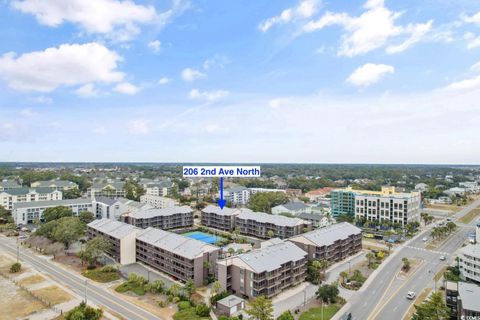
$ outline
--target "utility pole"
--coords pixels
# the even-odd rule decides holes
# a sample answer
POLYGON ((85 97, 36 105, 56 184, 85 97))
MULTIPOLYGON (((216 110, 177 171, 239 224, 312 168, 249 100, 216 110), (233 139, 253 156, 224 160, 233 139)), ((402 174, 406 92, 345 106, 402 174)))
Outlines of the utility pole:
POLYGON ((16 242, 17 246, 17 250, 16 261, 18 264, 19 260, 19 236, 17 236, 17 240, 16 242))
POLYGON ((85 303, 87 306, 87 290, 88 280, 85 280, 85 303))

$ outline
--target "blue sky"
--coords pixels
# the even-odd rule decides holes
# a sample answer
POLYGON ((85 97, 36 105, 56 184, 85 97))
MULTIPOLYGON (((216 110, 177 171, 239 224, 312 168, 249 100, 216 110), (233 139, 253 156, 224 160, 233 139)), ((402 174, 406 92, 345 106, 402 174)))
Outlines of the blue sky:
POLYGON ((46 0, 0 1, 0 156, 0 161, 53 161, 252 162, 419 163, 479 163, 480 80, 480 2, 464 0, 353 1, 345 0, 222 1, 218 0, 188 1, 46 0))

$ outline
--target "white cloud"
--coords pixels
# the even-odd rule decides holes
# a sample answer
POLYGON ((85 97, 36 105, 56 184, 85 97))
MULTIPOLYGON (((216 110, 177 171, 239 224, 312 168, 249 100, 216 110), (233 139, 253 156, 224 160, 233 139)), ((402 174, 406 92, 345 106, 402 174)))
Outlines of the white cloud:
POLYGON ((155 53, 159 53, 161 50, 161 42, 158 40, 153 40, 155 41, 150 41, 148 44, 148 48, 149 48, 155 53))
POLYGON ((464 35, 464 39, 467 40, 467 49, 474 49, 480 47, 480 36, 476 36, 474 33, 470 32, 466 32, 464 35))
POLYGON ((193 89, 189 92, 188 97, 191 99, 201 100, 205 100, 209 102, 214 102, 219 100, 229 95, 229 92, 224 90, 208 91, 200 91, 197 89, 193 89))
POLYGON ((320 6, 321 2, 320 0, 302 0, 298 6, 286 9, 281 12, 280 15, 269 18, 264 21, 260 24, 258 28, 263 32, 267 32, 270 28, 277 24, 283 24, 288 23, 296 19, 302 19, 309 18, 315 14, 318 10, 320 6))
POLYGON ((195 69, 191 68, 184 68, 181 73, 181 77, 184 81, 189 82, 191 82, 198 79, 207 77, 205 76, 207 75, 195 69))
POLYGON ((469 78, 454 82, 450 83, 445 89, 448 91, 462 91, 475 90, 480 89, 480 62, 476 63, 470 67, 470 71, 476 75, 474 75, 469 77, 469 78))
POLYGON ((313 32, 334 25, 339 25, 345 30, 341 40, 341 45, 338 51, 339 55, 351 57, 369 52, 379 48, 385 46, 389 40, 401 36, 405 36, 408 38, 404 42, 399 45, 389 47, 389 53, 394 53, 403 51, 410 47, 414 44, 424 39, 431 28, 431 22, 420 24, 409 24, 405 26, 396 25, 396 21, 402 14, 402 12, 394 12, 385 7, 383 0, 368 0, 363 7, 366 11, 357 17, 344 13, 337 13, 327 12, 317 20, 308 22, 303 28, 303 32, 313 32))
POLYGON ((346 81, 351 84, 355 86, 366 87, 373 84, 377 82, 387 74, 392 74, 396 71, 393 66, 382 64, 376 64, 368 63, 358 68, 350 75, 346 81))
POLYGON ((475 24, 480 25, 480 12, 477 13, 471 16, 463 16, 462 19, 464 22, 471 23, 475 24))
POLYGON ((136 4, 132 1, 102 0, 89 1, 81 0, 68 0, 68 2, 55 0, 16 0, 12 2, 12 7, 24 13, 33 14, 39 23, 45 25, 52 27, 57 27, 66 22, 75 24, 80 26, 80 28, 90 34, 102 34, 119 41, 127 41, 140 32, 139 25, 149 23, 165 24, 173 14, 170 10, 158 15, 154 6, 150 5, 146 6, 136 4))
POLYGON ((137 135, 144 135, 149 133, 150 131, 150 127, 148 122, 144 120, 138 119, 137 120, 133 120, 127 123, 127 130, 130 134, 137 135))
POLYGON ((21 109, 20 114, 23 116, 28 117, 32 117, 38 115, 38 112, 37 112, 30 108, 27 108, 22 110, 21 109))
POLYGON ((119 84, 115 86, 114 91, 115 91, 119 93, 130 95, 134 95, 138 93, 141 89, 141 88, 132 84, 127 82, 122 82, 124 83, 119 83, 119 84))
POLYGON ((117 71, 117 63, 122 59, 116 52, 108 49, 102 45, 97 43, 88 43, 86 44, 63 44, 56 48, 49 48, 43 51, 37 51, 23 54, 19 56, 12 52, 7 53, 0 57, 0 77, 7 81, 10 87, 17 90, 46 92, 50 92, 63 85, 69 86, 97 82, 109 83, 121 81, 124 77, 123 73, 117 71))
POLYGON ((429 22, 420 24, 410 25, 407 28, 411 34, 405 41, 397 45, 391 45, 386 48, 386 53, 393 54, 405 51, 411 47, 415 44, 423 40, 426 34, 431 31, 433 22, 431 19, 429 22))
POLYGON ((78 88, 75 92, 78 96, 84 98, 95 97, 99 96, 99 92, 92 83, 88 83, 78 88))
POLYGON ((158 80, 158 84, 161 85, 165 85, 171 82, 171 81, 172 80, 167 77, 162 77, 162 78, 158 80))
POLYGON ((205 60, 203 64, 203 68, 206 70, 210 69, 212 67, 216 66, 220 68, 222 68, 226 65, 230 63, 230 61, 226 56, 222 55, 215 55, 213 58, 205 60))

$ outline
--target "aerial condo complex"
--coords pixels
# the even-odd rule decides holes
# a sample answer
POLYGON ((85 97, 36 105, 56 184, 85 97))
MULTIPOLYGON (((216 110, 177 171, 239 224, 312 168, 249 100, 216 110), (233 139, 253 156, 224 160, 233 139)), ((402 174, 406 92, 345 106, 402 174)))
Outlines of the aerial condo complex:
POLYGON ((307 0, 205 1, 183 0, 4 0, 0 6, 0 320, 480 320, 480 1, 307 0))

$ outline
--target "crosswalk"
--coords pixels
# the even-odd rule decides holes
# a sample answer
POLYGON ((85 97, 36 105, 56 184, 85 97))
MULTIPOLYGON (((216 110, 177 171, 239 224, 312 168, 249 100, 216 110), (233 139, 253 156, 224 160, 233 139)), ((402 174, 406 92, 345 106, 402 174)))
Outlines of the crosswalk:
POLYGON ((408 245, 405 245, 406 248, 408 248, 421 251, 434 253, 437 254, 447 256, 451 255, 450 254, 446 252, 437 251, 435 250, 431 250, 424 248, 417 247, 408 245))

